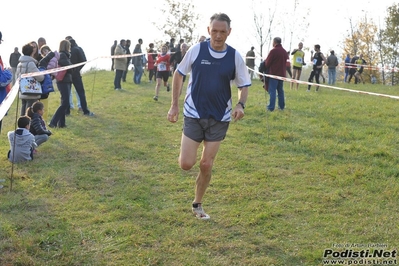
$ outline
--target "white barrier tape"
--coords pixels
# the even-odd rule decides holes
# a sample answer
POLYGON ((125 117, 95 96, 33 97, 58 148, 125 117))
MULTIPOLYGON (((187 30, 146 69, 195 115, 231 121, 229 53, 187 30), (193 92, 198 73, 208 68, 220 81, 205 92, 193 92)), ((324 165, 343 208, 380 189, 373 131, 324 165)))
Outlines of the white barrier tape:
MULTIPOLYGON (((289 82, 297 83, 334 89, 344 91, 357 93, 376 96, 389 98, 394 99, 399 99, 399 96, 396 96, 384 94, 369 92, 355 90, 343 88, 333 86, 302 81, 289 78, 281 77, 267 74, 263 74, 248 67, 247 68, 253 71, 257 74, 289 82)), ((19 91, 19 77, 12 88, 3 101, 0 105, 0 120, 2 120, 10 108, 19 91)), ((83 65, 89 62, 94 61, 100 58, 107 58, 130 57, 133 55, 119 55, 117 56, 101 56, 88 61, 68 66, 58 68, 49 70, 32 73, 22 74, 21 77, 27 77, 31 76, 32 77, 45 74, 49 74, 77 67, 78 66, 83 65)), ((133 56, 141 55, 143 54, 136 54, 133 56)))
MULTIPOLYGON (((336 67, 343 68, 355 68, 362 67, 365 69, 370 70, 374 70, 378 71, 385 70, 389 72, 399 72, 399 68, 397 67, 391 67, 387 66, 383 67, 368 65, 366 63, 366 65, 351 63, 346 63, 342 62, 336 67)), ((244 59, 256 59, 259 57, 251 57, 243 56, 244 59)), ((309 65, 313 65, 313 63, 309 61, 309 65)), ((260 59, 262 61, 263 61, 261 57, 260 59)), ((290 63, 292 62, 290 61, 289 61, 290 63)))
POLYGON ((0 105, 0 120, 2 120, 10 108, 15 99, 18 94, 19 90, 19 79, 17 79, 14 85, 3 101, 0 105))
POLYGON ((385 94, 377 93, 362 91, 343 88, 327 85, 314 83, 298 80, 268 74, 264 74, 256 71, 253 71, 259 75, 281 80, 294 83, 304 84, 313 86, 317 86, 327 88, 343 91, 351 92, 356 93, 370 95, 394 99, 398 99, 399 101, 399 96, 389 95, 385 94))

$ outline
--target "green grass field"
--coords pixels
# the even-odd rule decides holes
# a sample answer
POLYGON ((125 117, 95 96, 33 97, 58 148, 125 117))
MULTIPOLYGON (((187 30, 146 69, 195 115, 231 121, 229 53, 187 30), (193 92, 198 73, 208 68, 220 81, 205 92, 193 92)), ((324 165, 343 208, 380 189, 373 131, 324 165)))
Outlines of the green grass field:
MULTIPOLYGON (((283 111, 265 112, 268 97, 257 79, 251 87, 244 119, 231 125, 216 159, 211 184, 204 198, 204 208, 211 217, 210 221, 196 220, 191 213, 195 178, 198 171, 198 164, 190 171, 182 171, 177 164, 181 139, 182 114, 177 124, 169 123, 166 118, 170 105, 170 93, 162 87, 158 102, 152 101, 155 83, 149 84, 144 75, 142 85, 133 85, 131 71, 122 91, 113 91, 114 74, 109 71, 92 71, 83 75, 89 108, 97 116, 86 117, 74 110, 67 120, 67 129, 54 129, 49 141, 43 144, 32 162, 12 166, 6 159, 8 148, 7 131, 14 129, 16 114, 16 101, 4 120, 0 141, 0 174, 6 180, 0 194, 0 265, 303 265, 323 265, 323 254, 325 249, 344 250, 340 245, 357 244, 352 250, 360 251, 362 245, 383 244, 386 251, 397 250, 399 241, 398 215, 399 184, 398 149, 399 117, 397 113, 399 100, 322 88, 317 92, 307 92, 304 85, 297 92, 285 84, 287 109, 283 111), (11 191, 11 172, 13 179, 11 191)), ((399 96, 399 88, 379 85, 337 84, 348 88, 399 96)), ((50 95, 47 122, 59 105, 59 92, 50 95)), ((236 88, 233 88, 233 102, 237 101, 236 88)))

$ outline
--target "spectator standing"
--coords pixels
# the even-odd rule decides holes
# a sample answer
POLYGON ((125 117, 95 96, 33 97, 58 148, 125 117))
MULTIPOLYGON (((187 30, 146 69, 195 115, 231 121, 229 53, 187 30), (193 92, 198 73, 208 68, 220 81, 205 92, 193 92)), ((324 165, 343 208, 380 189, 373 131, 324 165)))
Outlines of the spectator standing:
MULTIPOLYGON (((132 57, 127 57, 126 69, 123 74, 122 77, 122 82, 126 82, 126 78, 128 70, 129 64, 130 66, 131 58, 132 57)), ((125 48, 124 46, 126 53, 127 54, 131 54, 130 48, 131 44, 131 42, 128 38, 126 41, 125 48)))
MULTIPOLYGON (((293 50, 291 53, 292 56, 293 54, 292 64, 293 68, 292 77, 293 79, 300 80, 302 69, 303 65, 305 65, 304 58, 305 54, 303 50, 302 51, 303 45, 303 43, 299 41, 298 48, 293 50)), ((296 83, 296 90, 298 90, 299 84, 300 83, 296 83)), ((290 86, 291 90, 293 87, 293 83, 291 83, 290 86)))
POLYGON ((170 52, 172 53, 176 51, 175 44, 174 45, 175 41, 175 38, 171 38, 169 43, 168 44, 169 48, 168 46, 169 52, 170 52))
POLYGON ((33 47, 34 49, 31 56, 36 60, 36 64, 42 59, 41 55, 39 53, 38 45, 36 41, 31 41, 30 43, 33 47))
MULTIPOLYGON (((87 104, 84 87, 81 74, 81 70, 84 66, 84 64, 74 68, 72 72, 72 83, 75 89, 84 115, 89 116, 95 115, 88 109, 87 104)), ((70 36, 67 36, 66 39, 70 42, 71 46, 71 54, 70 61, 72 64, 76 64, 83 63, 87 61, 84 51, 81 47, 77 45, 76 41, 70 36)), ((68 105, 67 114, 71 112, 69 109, 70 105, 68 105)))
MULTIPOLYGON (((275 37, 273 40, 273 49, 269 53, 265 61, 265 68, 268 69, 268 74, 282 77, 286 77, 286 63, 288 59, 288 54, 286 50, 282 47, 281 42, 282 42, 280 37, 275 37)), ((268 84, 268 92, 270 96, 270 100, 266 110, 270 111, 274 111, 275 108, 276 98, 278 95, 278 105, 280 110, 284 110, 285 106, 284 92, 283 87, 283 80, 281 80, 269 77, 268 84)))
POLYGON ((157 58, 157 54, 155 50, 154 49, 154 44, 150 42, 149 47, 147 54, 147 62, 148 60, 147 66, 149 73, 149 82, 152 83, 153 79, 156 75, 156 69, 154 65, 157 58))
POLYGON ((230 19, 226 14, 220 13, 212 15, 208 28, 208 32, 211 36, 210 41, 202 42, 195 45, 187 52, 178 68, 174 73, 173 83, 172 102, 167 117, 169 121, 173 123, 177 122, 179 113, 179 97, 184 76, 191 72, 189 85, 184 104, 184 121, 179 160, 180 167, 185 170, 189 170, 196 164, 198 147, 203 143, 203 150, 195 186, 195 194, 191 209, 198 219, 206 220, 211 218, 204 211, 202 205, 203 197, 210 183, 214 161, 222 141, 225 137, 230 122, 232 118, 237 121, 243 118, 245 105, 251 81, 243 57, 233 48, 225 43, 231 31, 230 19), (234 79, 239 89, 237 105, 232 105, 231 83, 234 79))
POLYGON ((176 51, 180 51, 181 50, 181 46, 184 42, 184 39, 180 39, 178 44, 176 46, 176 51))
MULTIPOLYGON (((12 81, 13 76, 10 70, 4 68, 3 62, 1 56, 0 57, 0 104, 4 100, 10 90, 10 84, 12 81)), ((0 45, 2 42, 2 34, 0 31, 0 45)), ((0 120, 0 131, 1 133, 2 124, 2 120, 0 120)))
POLYGON ((246 65, 248 68, 248 72, 250 76, 250 77, 252 80, 254 76, 255 60, 255 56, 254 47, 252 46, 250 50, 246 53, 246 65))
POLYGON ((206 40, 206 36, 202 36, 204 35, 200 36, 199 41, 198 39, 198 43, 203 42, 206 40))
POLYGON ((17 66, 19 62, 19 57, 20 59, 21 54, 18 50, 18 47, 16 47, 15 46, 13 54, 12 52, 9 59, 9 63, 12 70, 13 77, 12 82, 12 87, 15 83, 16 79, 15 77, 16 77, 15 73, 16 75, 17 66))
POLYGON ((357 79, 355 80, 355 84, 357 84, 357 82, 362 82, 364 85, 365 83, 362 76, 362 74, 364 69, 364 65, 368 63, 363 59, 363 54, 360 54, 358 59, 356 61, 356 71, 355 76, 357 79))
MULTIPOLYGON (((38 62, 33 56, 37 50, 37 45, 35 49, 33 42, 26 44, 22 47, 22 55, 19 60, 19 63, 17 67, 16 76, 19 77, 23 74, 36 72, 40 72, 37 66, 38 62)), ((24 95, 19 92, 19 97, 21 100, 21 109, 20 113, 23 117, 26 113, 26 109, 31 106, 35 102, 40 99, 41 95, 24 95)), ((34 77, 37 81, 42 82, 44 79, 44 75, 39 75, 34 77)))
MULTIPOLYGON (((57 81, 56 83, 61 96, 60 106, 58 107, 51 120, 48 126, 52 128, 58 127, 61 128, 66 128, 66 112, 70 105, 69 103, 69 99, 72 83, 72 73, 75 69, 67 69, 64 77, 61 81, 57 81)), ((71 54, 71 43, 67 40, 61 40, 58 51, 60 55, 58 62, 58 64, 60 67, 73 65, 70 60, 71 54)))
POLYGON ((184 43, 182 45, 181 43, 180 49, 175 52, 175 53, 171 55, 170 60, 172 66, 173 64, 173 69, 177 69, 178 63, 179 65, 185 55, 187 51, 188 47, 188 45, 184 43), (185 47, 182 47, 183 46, 185 47))
POLYGON ((335 85, 336 81, 336 68, 338 65, 338 59, 336 55, 335 54, 334 50, 331 50, 330 52, 330 56, 327 57, 326 66, 327 64, 328 70, 328 84, 331 85, 335 85))
MULTIPOLYGON (((317 84, 321 84, 320 83, 319 79, 322 71, 322 67, 323 67, 326 61, 326 60, 325 56, 321 53, 320 48, 321 48, 320 45, 316 44, 314 47, 315 51, 312 50, 311 53, 311 62, 313 62, 313 68, 308 80, 309 82, 313 82, 313 78, 315 78, 317 84)), ((311 87, 311 85, 308 85, 308 87, 307 91, 309 92, 311 87)), ((318 85, 316 88, 316 91, 318 91, 319 87, 318 85)))
POLYGON ((37 47, 38 45, 38 57, 36 58, 38 62, 43 58, 43 56, 40 51, 41 47, 44 45, 46 45, 46 39, 44 37, 40 37, 39 39, 38 37, 37 47))
MULTIPOLYGON (((115 51, 117 44, 117 40, 114 40, 114 43, 111 47, 111 55, 112 57, 115 53, 115 51)), ((111 71, 114 71, 114 58, 111 58, 112 62, 111 69, 111 71)))
MULTIPOLYGON (((114 59, 115 76, 114 81, 114 89, 116 90, 120 90, 122 89, 121 85, 121 81, 123 73, 124 70, 125 72, 127 59, 126 57, 119 57, 114 59)), ((119 44, 116 46, 114 55, 117 56, 125 55, 126 53, 125 49, 124 48, 126 41, 123 39, 121 39, 119 44)))
MULTIPOLYGON (((175 71, 179 65, 186 54, 188 49, 188 45, 186 43, 182 43, 179 50, 174 54, 172 55, 170 60, 173 64, 174 66, 175 71)), ((183 76, 183 81, 182 86, 183 86, 186 79, 186 76, 183 76)))
POLYGON ((350 54, 347 54, 346 58, 345 59, 345 73, 344 80, 345 84, 347 82, 347 78, 349 74, 350 66, 350 60, 351 62, 350 54))
POLYGON ((133 54, 133 59, 132 59, 134 67, 134 73, 133 82, 136 84, 140 84, 141 82, 141 78, 143 74, 144 69, 143 68, 143 56, 141 46, 143 42, 144 41, 140 38, 134 49, 133 54))
POLYGON ((354 78, 355 76, 355 84, 359 83, 358 82, 358 79, 355 74, 356 74, 357 66, 356 67, 356 62, 359 58, 360 57, 355 55, 351 60, 349 64, 349 74, 348 83, 350 83, 353 76, 354 78))

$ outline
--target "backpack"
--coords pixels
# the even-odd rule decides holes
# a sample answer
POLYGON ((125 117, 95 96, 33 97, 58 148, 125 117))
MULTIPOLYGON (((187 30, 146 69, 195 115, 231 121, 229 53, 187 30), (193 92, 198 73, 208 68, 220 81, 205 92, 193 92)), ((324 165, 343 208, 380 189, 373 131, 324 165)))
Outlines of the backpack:
MULTIPOLYGON (((258 68, 258 72, 263 73, 265 73, 266 69, 265 64, 265 60, 262 60, 258 68)), ((261 77, 263 77, 262 75, 261 77)))
MULTIPOLYGON (((44 74, 44 79, 41 83, 42 90, 42 94, 41 99, 45 99, 47 98, 49 93, 52 92, 54 92, 54 88, 52 79, 50 74, 44 74)), ((46 70, 45 68, 41 67, 39 67, 39 70, 42 71, 46 70)))
MULTIPOLYGON (((268 70, 265 66, 265 60, 262 60, 258 68, 258 72, 259 72, 263 74, 267 74, 268 72, 268 70)), ((268 90, 268 86, 269 78, 266 76, 262 76, 264 75, 259 74, 260 80, 264 83, 263 87, 267 92, 268 90)))

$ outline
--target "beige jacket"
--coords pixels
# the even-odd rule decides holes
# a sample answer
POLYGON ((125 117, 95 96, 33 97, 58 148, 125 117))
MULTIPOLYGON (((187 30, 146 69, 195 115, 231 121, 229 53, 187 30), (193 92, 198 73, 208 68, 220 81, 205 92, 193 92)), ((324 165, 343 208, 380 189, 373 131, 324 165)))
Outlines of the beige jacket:
MULTIPOLYGON (((123 57, 119 58, 114 58, 114 68, 118 70, 123 70, 125 71, 127 67, 127 57, 123 57)), ((115 49, 115 54, 113 55, 125 55, 126 53, 125 49, 119 44, 115 49)))
MULTIPOLYGON (((16 72, 16 77, 20 78, 20 75, 23 74, 29 73, 40 72, 38 68, 37 67, 37 62, 33 57, 24 55, 20 57, 16 72)), ((22 95, 19 91, 19 98, 22 99, 40 99, 41 95, 22 95)), ((36 80, 40 82, 44 80, 44 75, 39 75, 34 77, 36 80)))

